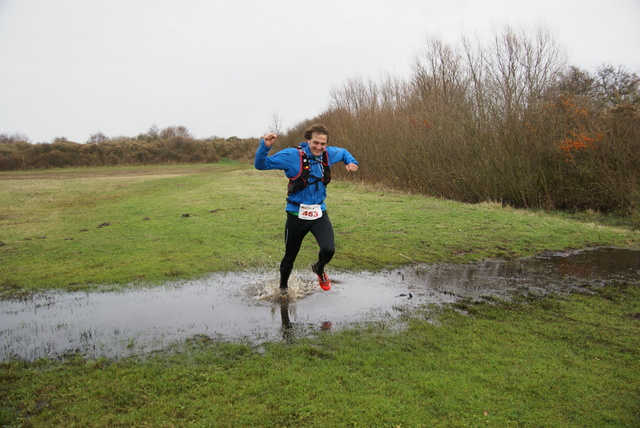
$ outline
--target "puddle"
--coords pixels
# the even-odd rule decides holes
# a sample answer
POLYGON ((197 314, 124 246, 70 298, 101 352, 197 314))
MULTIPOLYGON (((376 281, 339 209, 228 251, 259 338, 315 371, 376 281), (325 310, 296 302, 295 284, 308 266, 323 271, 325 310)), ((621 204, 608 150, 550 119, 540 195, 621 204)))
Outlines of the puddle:
POLYGON ((26 299, 0 301, 0 362, 16 358, 30 360, 42 357, 55 358, 74 353, 92 357, 104 356, 114 358, 149 352, 196 335, 206 336, 214 340, 247 341, 256 344, 316 334, 322 330, 339 329, 354 323, 395 318, 410 309, 428 304, 441 305, 463 299, 482 299, 489 296, 506 299, 516 294, 539 295, 577 291, 585 292, 585 285, 598 286, 612 280, 640 282, 640 251, 608 248, 571 252, 554 252, 531 258, 507 261, 487 261, 464 265, 416 265, 380 272, 329 272, 334 283, 332 290, 325 292, 317 287, 312 273, 300 272, 290 284, 291 299, 284 303, 276 301, 277 277, 275 272, 249 272, 214 274, 199 280, 178 282, 147 289, 134 288, 119 292, 43 293, 26 299))

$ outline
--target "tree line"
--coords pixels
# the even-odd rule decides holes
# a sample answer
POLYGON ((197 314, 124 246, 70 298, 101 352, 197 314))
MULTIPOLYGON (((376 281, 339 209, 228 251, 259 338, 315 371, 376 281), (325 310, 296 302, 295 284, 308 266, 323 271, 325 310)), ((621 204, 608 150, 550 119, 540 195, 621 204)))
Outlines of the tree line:
POLYGON ((518 207, 553 209, 585 209, 636 212, 640 209, 640 77, 622 68, 604 65, 592 72, 568 65, 562 50, 545 29, 521 30, 505 27, 488 40, 463 38, 459 43, 445 43, 436 39, 429 41, 423 53, 416 57, 409 78, 388 76, 375 80, 356 77, 333 90, 330 106, 317 117, 299 124, 288 132, 289 140, 294 141, 309 123, 318 121, 327 124, 332 131, 329 143, 349 149, 361 161, 358 178, 403 190, 468 202, 499 201, 518 207))
POLYGON ((230 159, 245 162, 252 161, 257 143, 257 139, 243 139, 236 137, 225 138, 215 137, 200 139, 194 138, 185 126, 172 126, 162 129, 152 126, 147 132, 134 137, 123 137, 109 138, 101 133, 93 134, 85 144, 69 141, 65 138, 55 138, 52 143, 42 143, 32 144, 23 135, 0 135, 0 170, 10 170, 100 166, 164 164, 169 163, 215 163, 222 159, 230 159))

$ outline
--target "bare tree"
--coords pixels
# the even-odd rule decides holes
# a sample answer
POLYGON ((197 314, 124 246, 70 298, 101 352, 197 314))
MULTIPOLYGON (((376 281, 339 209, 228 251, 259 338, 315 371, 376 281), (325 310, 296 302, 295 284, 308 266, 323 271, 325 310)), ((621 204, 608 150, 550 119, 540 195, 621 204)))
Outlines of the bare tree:
POLYGON ((269 132, 275 133, 276 135, 280 135, 282 131, 282 119, 278 114, 277 112, 274 112, 272 116, 271 123, 269 128, 269 132))
POLYGON ((30 143, 31 141, 26 135, 18 133, 10 134, 2 133, 4 134, 0 134, 0 143, 5 143, 9 144, 21 142, 24 143, 30 143))
POLYGON ((615 68, 610 65, 603 65, 598 69, 594 80, 597 97, 602 107, 607 108, 613 108, 623 105, 633 106, 637 109, 640 105, 640 78, 637 74, 629 72, 622 67, 615 68))
POLYGON ((109 141, 109 140, 110 139, 101 132, 97 132, 99 133, 92 134, 87 141, 88 144, 103 143, 109 141))

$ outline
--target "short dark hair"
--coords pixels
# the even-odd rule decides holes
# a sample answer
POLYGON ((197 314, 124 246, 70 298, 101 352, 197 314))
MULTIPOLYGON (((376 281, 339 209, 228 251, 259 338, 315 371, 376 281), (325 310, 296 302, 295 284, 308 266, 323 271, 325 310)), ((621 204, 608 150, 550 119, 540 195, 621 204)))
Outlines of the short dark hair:
POLYGON ((317 133, 322 134, 327 136, 327 141, 329 137, 329 131, 327 127, 325 125, 321 124, 314 124, 305 130, 304 135, 304 139, 309 141, 312 137, 313 133, 317 133))

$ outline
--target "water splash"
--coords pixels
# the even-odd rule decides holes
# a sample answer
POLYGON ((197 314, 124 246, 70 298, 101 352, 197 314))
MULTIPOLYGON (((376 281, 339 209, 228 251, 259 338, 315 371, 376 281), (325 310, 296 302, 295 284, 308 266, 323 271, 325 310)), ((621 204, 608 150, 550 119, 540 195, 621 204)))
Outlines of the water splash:
MULTIPOLYGON (((260 301, 275 302, 283 302, 282 293, 279 287, 279 278, 268 273, 266 278, 256 277, 255 280, 248 284, 245 290, 248 295, 260 301)), ((317 281, 306 280, 301 277, 294 271, 289 279, 288 283, 287 296, 286 300, 293 302, 297 301, 319 290, 317 281)))

